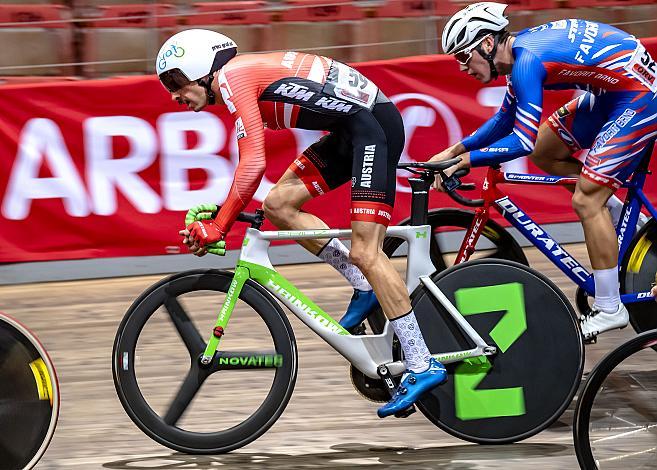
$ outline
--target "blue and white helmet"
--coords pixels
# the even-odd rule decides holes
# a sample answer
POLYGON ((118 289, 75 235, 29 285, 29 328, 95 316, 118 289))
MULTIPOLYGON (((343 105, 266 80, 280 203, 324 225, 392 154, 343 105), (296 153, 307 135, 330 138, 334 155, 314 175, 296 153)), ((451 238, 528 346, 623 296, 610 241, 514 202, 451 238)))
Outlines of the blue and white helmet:
POLYGON ((454 54, 459 52, 474 43, 476 39, 480 39, 483 34, 490 32, 498 32, 504 30, 509 23, 508 19, 504 16, 504 12, 508 5, 494 2, 479 2, 468 6, 458 12, 450 18, 444 28, 442 36, 442 48, 445 54, 454 54))

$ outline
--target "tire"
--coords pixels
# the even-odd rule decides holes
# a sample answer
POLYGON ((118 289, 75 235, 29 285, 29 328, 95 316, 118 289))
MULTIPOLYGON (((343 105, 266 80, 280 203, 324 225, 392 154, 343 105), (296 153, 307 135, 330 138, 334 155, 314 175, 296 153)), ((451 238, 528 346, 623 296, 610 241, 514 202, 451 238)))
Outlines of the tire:
POLYGON ((33 468, 45 452, 54 434, 60 407, 60 398, 58 382, 54 367, 46 351, 36 337, 24 326, 9 316, 0 313, 0 461, 3 469, 11 470, 33 468))
MULTIPOLYGON (((619 277, 621 294, 645 291, 649 291, 655 279, 655 272, 657 272, 657 222, 652 218, 639 231, 633 239, 623 259, 619 277)), ((626 304, 630 317, 630 322, 636 332, 641 333, 657 328, 657 303, 651 300, 626 304)))
POLYGON ((643 350, 657 345, 657 330, 653 330, 641 334, 623 344, 605 356, 595 367, 588 377, 575 409, 573 432, 576 453, 581 469, 593 470, 598 468, 597 459, 602 457, 605 461, 604 468, 652 468, 657 457, 655 451, 657 440, 654 431, 657 424, 657 365, 654 360, 652 351, 643 352, 643 350), (609 436, 614 430, 614 422, 622 427, 616 435, 609 436), (605 451, 607 444, 611 448, 605 451), (618 463, 618 467, 614 467, 614 462, 618 463), (594 442, 595 452, 591 446, 594 442))
MULTIPOLYGON (((480 259, 456 265, 432 276, 432 280, 486 342, 499 350, 483 363, 462 361, 446 364, 449 376, 448 382, 425 394, 417 404, 426 417, 441 429, 461 439, 482 444, 501 444, 519 441, 535 435, 557 420, 570 403, 581 380, 584 355, 581 335, 574 310, 562 292, 545 276, 520 263, 496 259, 480 259)), ((411 296, 411 303, 426 342, 432 353, 464 351, 474 346, 441 304, 421 284, 411 296)))
MULTIPOLYGON (((437 234, 448 228, 454 228, 466 230, 470 227, 474 218, 474 212, 468 210, 447 208, 430 210, 428 214, 428 223, 432 228, 433 236, 431 240, 430 257, 437 271, 442 271, 452 264, 443 254, 447 251, 441 248, 437 234)), ((485 254, 484 258, 496 258, 510 260, 529 266, 529 263, 521 247, 506 229, 490 218, 484 227, 478 245, 485 248, 493 247, 493 251, 485 254)), ((405 242, 402 238, 386 237, 383 244, 383 252, 392 259, 405 242)), ((379 309, 371 314, 368 320, 371 329, 374 334, 380 334, 383 330, 386 319, 384 313, 379 309)), ((409 224, 409 218, 399 223, 400 226, 409 224)))
POLYGON ((130 307, 118 328, 113 349, 113 377, 118 396, 125 410, 134 423, 152 439, 169 448, 186 453, 223 453, 242 447, 256 439, 270 428, 285 409, 294 388, 298 366, 296 344, 292 329, 279 304, 260 286, 249 280, 244 284, 237 305, 211 364, 203 367, 199 359, 206 345, 206 338, 194 325, 194 318, 209 336, 212 331, 220 303, 206 301, 207 296, 221 296, 228 291, 233 276, 232 272, 208 269, 183 272, 167 278, 148 288, 130 307), (147 369, 143 381, 141 363, 166 360, 167 367, 152 372, 147 369), (175 370, 183 370, 184 379, 177 391, 166 376, 175 370), (241 352, 254 342, 267 344, 267 350, 258 349, 258 356, 241 352), (239 388, 248 388, 250 401, 254 391, 262 391, 263 399, 250 404, 239 388), (206 379, 222 381, 209 391, 200 389, 206 379), (196 317, 192 318, 186 313, 190 304, 194 304, 196 317), (265 356, 282 360, 277 366, 272 365, 279 360, 263 362, 265 356), (202 323, 197 319, 206 311, 208 316, 202 323), (158 403, 164 404, 164 412, 157 413, 158 403), (179 353, 175 358, 169 358, 177 346, 179 353), (204 427, 200 430, 188 430, 189 427, 204 427), (160 384, 155 376, 165 378, 160 384), (236 347, 230 350, 231 340, 236 347), (170 394, 175 400, 166 400, 170 394), (152 390, 154 399, 148 398, 152 390))

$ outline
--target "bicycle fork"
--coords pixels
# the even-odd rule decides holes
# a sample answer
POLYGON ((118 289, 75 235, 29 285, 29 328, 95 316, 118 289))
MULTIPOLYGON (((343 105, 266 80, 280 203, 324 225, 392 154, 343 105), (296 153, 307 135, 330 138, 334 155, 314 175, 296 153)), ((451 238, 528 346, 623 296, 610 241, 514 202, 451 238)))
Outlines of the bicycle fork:
POLYGON ((220 310, 211 335, 209 339, 205 350, 201 358, 201 364, 206 366, 210 364, 218 347, 220 340, 224 333, 231 315, 245 283, 249 279, 250 275, 248 268, 238 265, 235 270, 235 273, 230 285, 225 299, 220 310))

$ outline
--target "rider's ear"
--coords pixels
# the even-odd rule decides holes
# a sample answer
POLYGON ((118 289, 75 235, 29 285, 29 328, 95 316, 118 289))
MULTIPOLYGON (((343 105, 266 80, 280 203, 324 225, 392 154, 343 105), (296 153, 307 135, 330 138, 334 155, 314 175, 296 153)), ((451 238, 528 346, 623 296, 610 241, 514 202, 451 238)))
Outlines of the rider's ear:
POLYGON ((487 54, 490 54, 493 49, 494 45, 494 40, 492 35, 488 35, 482 42, 482 47, 483 51, 487 54))

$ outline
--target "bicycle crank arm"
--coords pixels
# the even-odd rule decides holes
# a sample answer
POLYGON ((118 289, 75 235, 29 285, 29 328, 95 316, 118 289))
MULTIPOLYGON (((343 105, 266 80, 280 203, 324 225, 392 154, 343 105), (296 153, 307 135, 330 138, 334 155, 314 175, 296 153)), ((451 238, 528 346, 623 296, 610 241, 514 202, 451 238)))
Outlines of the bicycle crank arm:
MULTIPOLYGON (((491 356, 497 354, 497 348, 488 346, 483 347, 476 347, 469 350, 450 352, 438 353, 432 354, 432 357, 444 364, 466 361, 478 363, 483 362, 485 356, 491 356)), ((396 361, 386 364, 385 364, 391 376, 395 377, 405 373, 405 364, 401 361, 396 361)))

